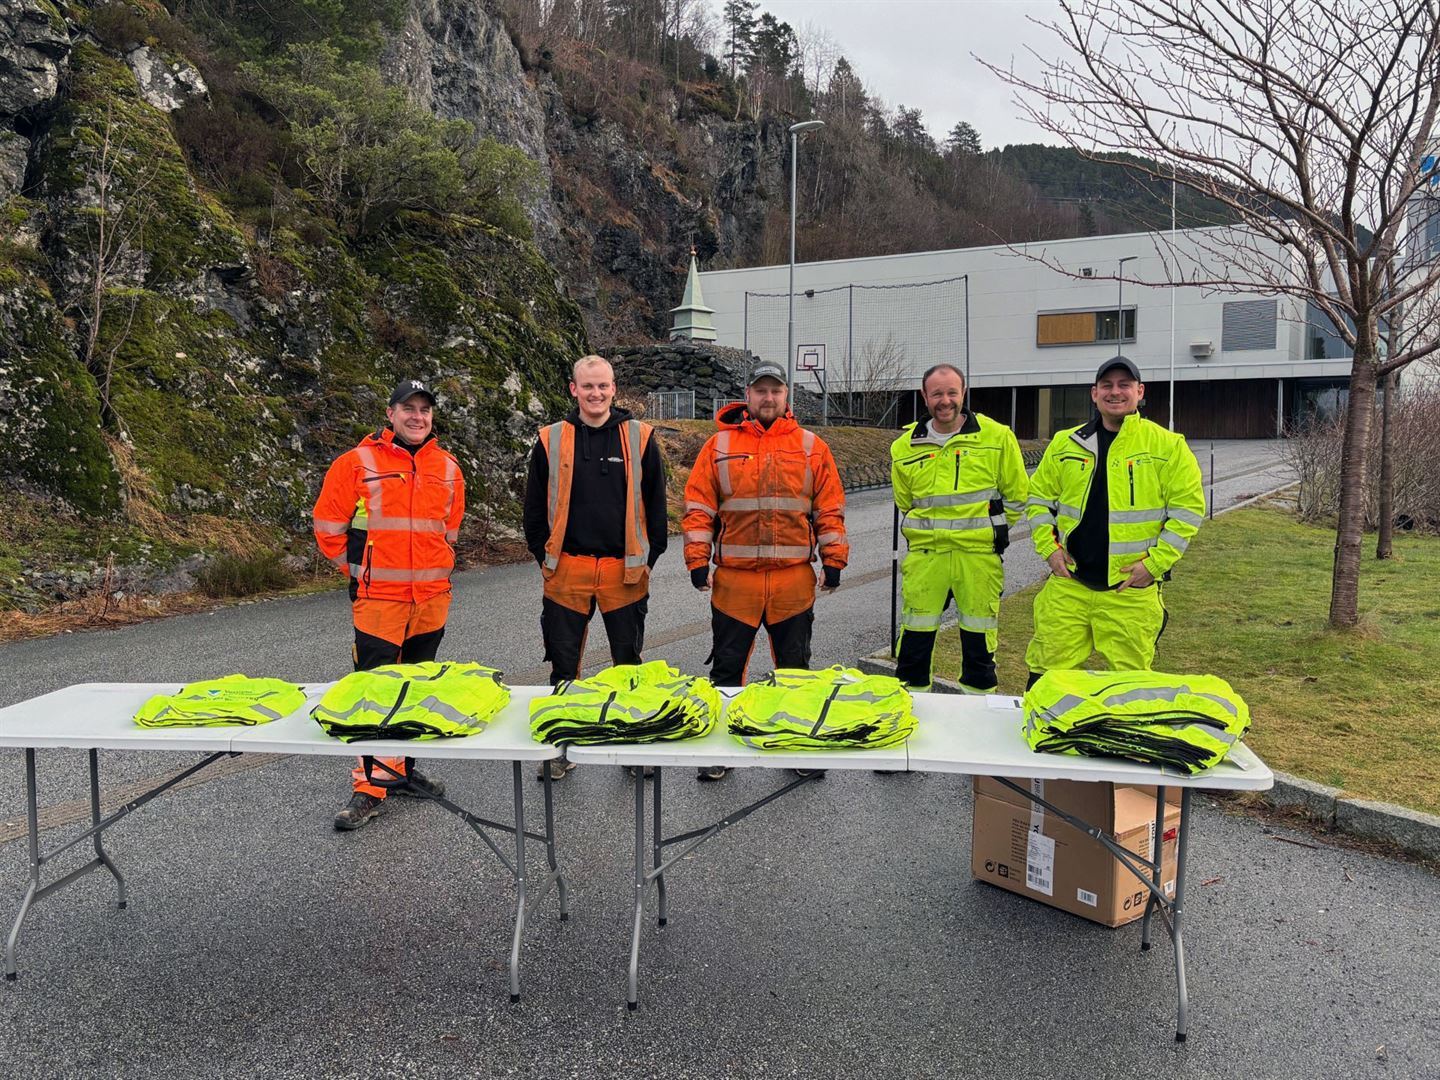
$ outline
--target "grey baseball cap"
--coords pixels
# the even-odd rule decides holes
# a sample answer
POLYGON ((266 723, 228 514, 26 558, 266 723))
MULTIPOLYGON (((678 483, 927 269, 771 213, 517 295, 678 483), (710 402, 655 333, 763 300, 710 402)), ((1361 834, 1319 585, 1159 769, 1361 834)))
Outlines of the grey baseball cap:
POLYGON ((1141 374, 1133 361, 1123 355, 1117 355, 1104 361, 1097 371, 1094 382, 1098 383, 1105 374, 1115 368, 1122 368, 1137 382, 1143 382, 1141 374))
POLYGON ((783 385, 787 385, 787 374, 785 368, 774 361, 759 360, 752 367, 746 383, 747 387, 753 385, 762 378, 774 378, 783 385))

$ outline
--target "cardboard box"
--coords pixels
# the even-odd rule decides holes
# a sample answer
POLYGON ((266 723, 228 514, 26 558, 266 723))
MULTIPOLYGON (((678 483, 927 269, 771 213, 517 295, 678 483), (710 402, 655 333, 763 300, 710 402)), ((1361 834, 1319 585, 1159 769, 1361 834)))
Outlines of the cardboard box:
MULTIPOLYGON (((972 840, 972 877, 1113 928, 1142 917, 1149 893, 1130 870, 1096 840, 991 780, 976 778, 972 840), (992 791, 1002 791, 1011 798, 996 797, 992 791)), ((1154 845, 1155 789, 1062 781, 1046 781, 1043 798, 1112 835, 1121 846, 1148 860, 1154 845)), ((1162 889, 1173 896, 1180 810, 1168 800, 1162 843, 1162 889)))
MULTIPOLYGON (((1011 782, 1038 795, 1059 809, 1113 832, 1113 816, 1115 784, 1077 781, 1010 778, 1011 782)), ((975 792, 1028 809, 1035 805, 1030 800, 991 777, 977 776, 973 781, 975 792)), ((1156 788, 1152 786, 1118 785, 1143 794, 1151 800, 1150 816, 1153 820, 1156 788)), ((1165 789, 1167 803, 1178 806, 1181 800, 1181 788, 1169 786, 1165 789)))

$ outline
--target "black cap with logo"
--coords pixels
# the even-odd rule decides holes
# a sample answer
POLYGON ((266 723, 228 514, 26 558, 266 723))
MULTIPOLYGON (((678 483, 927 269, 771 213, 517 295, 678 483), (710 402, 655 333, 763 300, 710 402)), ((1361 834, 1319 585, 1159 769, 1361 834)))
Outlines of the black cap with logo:
POLYGON ((1137 366, 1128 358, 1123 355, 1117 355, 1103 362, 1096 374, 1094 382, 1098 383, 1111 369, 1121 368, 1137 382, 1144 382, 1137 366))
POLYGON ((753 385, 762 378, 774 378, 783 385, 787 384, 787 373, 784 367, 773 361, 759 360, 751 369, 746 383, 747 387, 753 385))
POLYGON ((410 378, 400 380, 390 397, 388 404, 393 407, 404 402, 417 395, 422 395, 428 399, 433 407, 437 399, 422 380, 410 378))

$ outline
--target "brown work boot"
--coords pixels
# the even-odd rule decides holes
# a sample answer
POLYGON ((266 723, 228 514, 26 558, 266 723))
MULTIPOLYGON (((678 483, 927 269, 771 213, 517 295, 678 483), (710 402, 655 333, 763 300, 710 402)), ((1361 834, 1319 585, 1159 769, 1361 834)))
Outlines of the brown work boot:
POLYGON ((363 792, 355 791, 346 807, 341 810, 334 819, 334 829, 341 831, 352 831, 362 827, 378 815, 383 799, 363 792))

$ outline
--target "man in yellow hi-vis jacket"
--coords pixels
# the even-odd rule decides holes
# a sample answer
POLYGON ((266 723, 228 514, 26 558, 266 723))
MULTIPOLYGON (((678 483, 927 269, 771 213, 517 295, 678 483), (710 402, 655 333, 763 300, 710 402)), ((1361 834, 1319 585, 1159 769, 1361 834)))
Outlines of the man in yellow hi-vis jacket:
POLYGON ((998 634, 998 613, 1004 578, 1001 556, 1009 541, 1009 528, 1018 521, 1027 495, 1027 480, 1018 442, 1009 428, 978 413, 965 411, 965 385, 959 368, 941 363, 924 373, 922 389, 929 416, 905 428, 891 446, 892 486, 908 548, 902 567, 902 619, 897 651, 897 677, 913 688, 930 689, 934 643, 947 603, 953 595, 958 615, 962 655, 960 682, 968 692, 983 693, 997 687, 994 657, 998 634))
POLYGON ((1166 617, 1159 586, 1183 554, 1202 522, 1205 509, 1201 472, 1183 437, 1142 418, 1138 412, 1145 391, 1137 366, 1118 355, 1100 366, 1091 394, 1098 413, 1088 424, 1056 433, 1031 481, 1027 506, 1036 552, 1050 564, 1051 574, 1034 602, 1034 633, 1026 655, 1032 685, 1045 670, 1084 668, 1093 650, 1100 652, 1114 669, 1149 670, 1166 617))

